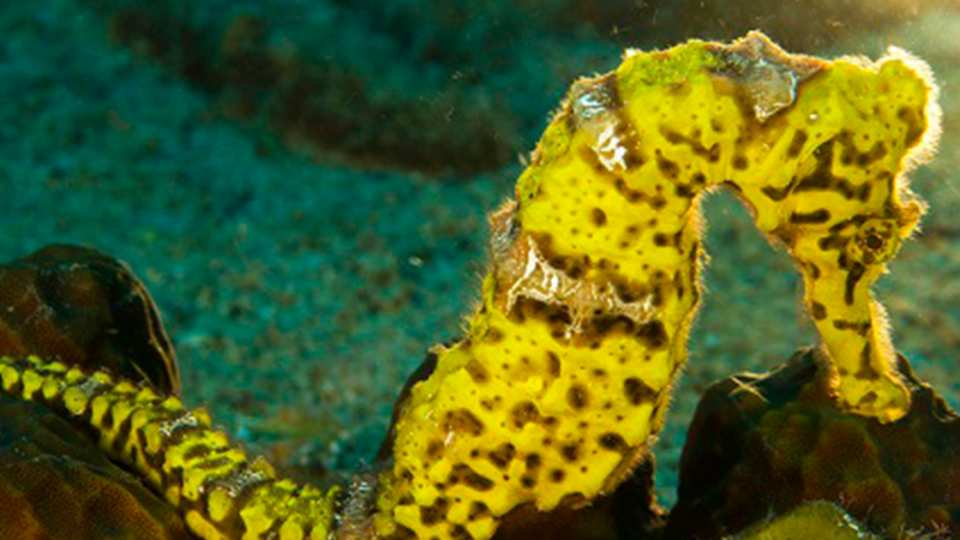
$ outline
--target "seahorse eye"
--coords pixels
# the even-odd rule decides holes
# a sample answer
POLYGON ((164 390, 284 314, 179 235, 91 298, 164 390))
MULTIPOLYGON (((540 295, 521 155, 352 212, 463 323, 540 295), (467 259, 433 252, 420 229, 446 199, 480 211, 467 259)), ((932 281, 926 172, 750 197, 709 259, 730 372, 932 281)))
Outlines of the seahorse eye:
POLYGON ((866 237, 865 242, 868 248, 875 250, 879 250, 883 245, 883 239, 875 234, 871 234, 866 237))
POLYGON ((851 260, 861 262, 868 265, 883 263, 891 259, 897 252, 900 244, 896 229, 896 225, 891 219, 873 218, 861 224, 847 248, 847 255, 851 260))

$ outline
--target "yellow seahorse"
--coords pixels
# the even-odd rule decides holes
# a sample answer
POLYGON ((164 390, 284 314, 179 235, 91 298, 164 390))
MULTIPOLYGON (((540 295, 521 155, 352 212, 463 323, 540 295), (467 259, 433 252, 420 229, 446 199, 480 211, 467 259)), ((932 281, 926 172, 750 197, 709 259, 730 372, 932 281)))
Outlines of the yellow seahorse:
POLYGON ((372 507, 350 503, 350 489, 323 491, 277 479, 267 464, 249 459, 212 428, 203 413, 187 413, 179 402, 100 373, 88 375, 37 359, 0 361, 3 391, 44 401, 95 426, 107 451, 136 468, 155 488, 183 510, 190 528, 204 538, 325 538, 332 531, 363 537, 491 538, 505 515, 526 504, 541 510, 585 503, 613 489, 647 453, 662 424, 671 386, 686 357, 687 336, 701 296, 700 196, 716 186, 730 186, 749 207, 760 230, 791 253, 804 276, 806 304, 834 367, 833 385, 840 407, 887 422, 900 418, 909 407, 909 394, 892 367, 894 358, 882 309, 868 290, 917 223, 924 206, 907 190, 905 172, 931 154, 938 132, 935 87, 925 65, 896 49, 875 64, 856 57, 827 61, 784 53, 760 33, 753 33, 729 45, 694 40, 660 53, 628 51, 616 72, 576 82, 549 126, 517 184, 516 197, 491 216, 491 262, 477 311, 468 318, 465 339, 434 351, 435 369, 413 387, 397 413, 392 465, 378 476, 372 507))

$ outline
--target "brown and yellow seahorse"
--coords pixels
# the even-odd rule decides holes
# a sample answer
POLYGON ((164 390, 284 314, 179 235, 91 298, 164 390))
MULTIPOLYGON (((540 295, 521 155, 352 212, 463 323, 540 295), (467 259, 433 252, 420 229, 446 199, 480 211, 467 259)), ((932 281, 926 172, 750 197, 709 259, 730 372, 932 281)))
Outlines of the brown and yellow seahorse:
POLYGON ((110 455, 133 466, 157 490, 182 509, 191 528, 203 538, 326 538, 328 534, 430 538, 490 538, 506 514, 524 505, 542 510, 585 503, 613 489, 646 454, 662 424, 671 386, 686 358, 687 336, 700 299, 701 235, 699 197, 717 186, 730 186, 749 207, 760 230, 791 253, 804 277, 806 305, 834 367, 833 384, 839 405, 855 413, 893 422, 907 412, 909 395, 892 367, 894 356, 881 306, 871 298, 870 287, 916 225, 924 207, 907 189, 905 173, 931 154, 938 133, 935 85, 923 63, 896 49, 876 63, 851 57, 830 61, 784 53, 760 33, 753 33, 729 45, 694 40, 658 53, 628 51, 616 72, 576 82, 549 126, 517 184, 516 197, 491 216, 491 260, 478 309, 468 318, 465 338, 434 350, 435 366, 399 406, 390 466, 379 474, 368 507, 350 502, 350 489, 321 490, 279 479, 267 464, 246 458, 201 412, 187 412, 178 401, 99 373, 90 375, 38 359, 0 360, 3 391, 45 402, 93 426, 110 455))

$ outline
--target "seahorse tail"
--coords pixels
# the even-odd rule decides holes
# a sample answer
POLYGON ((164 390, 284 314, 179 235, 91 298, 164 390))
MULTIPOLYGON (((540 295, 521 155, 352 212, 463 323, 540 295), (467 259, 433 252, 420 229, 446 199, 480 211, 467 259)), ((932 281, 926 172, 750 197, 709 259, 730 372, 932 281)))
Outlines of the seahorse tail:
POLYGON ((225 433, 212 427, 209 415, 204 409, 187 410, 178 397, 158 395, 152 388, 114 377, 102 370, 90 374, 55 361, 48 361, 33 356, 23 359, 0 357, 0 383, 4 392, 20 399, 41 402, 63 414, 91 427, 98 436, 100 445, 112 458, 135 469, 149 485, 180 510, 189 528, 203 539, 244 539, 279 538, 283 540, 326 539, 331 531, 339 488, 324 490, 278 478, 272 467, 261 458, 250 460, 243 450, 231 444, 225 433))

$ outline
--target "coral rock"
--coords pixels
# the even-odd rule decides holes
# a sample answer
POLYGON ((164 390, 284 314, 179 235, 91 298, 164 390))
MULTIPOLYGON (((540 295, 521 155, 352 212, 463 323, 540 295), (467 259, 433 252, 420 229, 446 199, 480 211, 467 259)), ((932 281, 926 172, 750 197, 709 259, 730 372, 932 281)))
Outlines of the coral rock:
MULTIPOLYGON (((137 381, 145 381, 170 394, 179 390, 179 378, 173 348, 161 324, 157 309, 143 285, 124 264, 91 249, 72 246, 51 246, 25 257, 0 266, 0 356, 38 354, 89 370, 103 368, 137 381)), ((89 432, 59 417, 46 407, 0 395, 0 538, 45 539, 168 539, 191 538, 176 509, 151 492, 138 479, 108 460, 89 432)))
POLYGON ((678 502, 669 518, 667 538, 710 538, 735 533, 771 515, 783 514, 807 501, 826 500, 839 505, 873 532, 894 538, 908 533, 960 536, 960 495, 955 488, 960 482, 960 420, 931 387, 919 381, 901 355, 897 369, 911 390, 912 405, 906 417, 889 424, 839 411, 829 394, 823 357, 812 349, 796 353, 786 364, 766 375, 739 374, 712 385, 703 397, 690 428, 679 474, 678 502))
POLYGON ((180 382, 174 351, 153 301, 143 285, 122 262, 89 248, 54 244, 25 257, 0 266, 0 332, 0 355, 16 356, 35 355, 80 367, 88 372, 102 367, 133 381, 145 380, 164 393, 178 393, 180 382))
POLYGON ((43 406, 0 395, 0 538, 60 540, 89 539, 171 540, 191 538, 176 509, 151 492, 134 476, 112 463, 87 434, 43 406))
POLYGON ((777 517, 750 530, 739 537, 742 540, 801 540, 809 538, 830 538, 836 540, 864 540, 877 538, 863 531, 839 506, 823 501, 816 501, 799 506, 782 516, 777 517))

